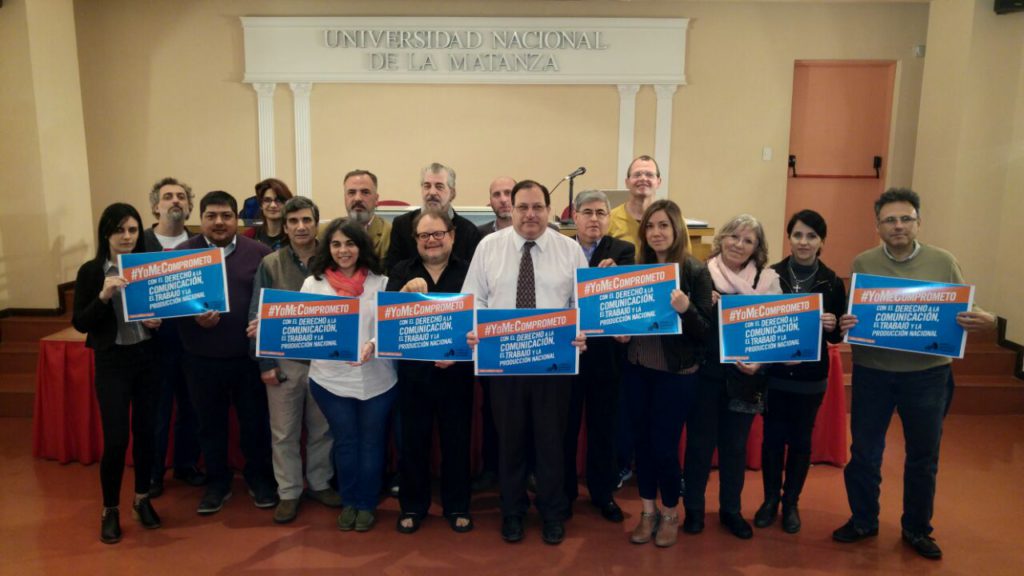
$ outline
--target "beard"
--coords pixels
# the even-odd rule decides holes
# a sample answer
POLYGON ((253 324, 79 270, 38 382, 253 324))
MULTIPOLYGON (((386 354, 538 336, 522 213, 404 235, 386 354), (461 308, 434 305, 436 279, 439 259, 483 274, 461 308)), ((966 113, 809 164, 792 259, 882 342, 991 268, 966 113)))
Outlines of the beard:
POLYGON ((188 212, 182 208, 176 207, 172 207, 167 211, 166 216, 169 222, 177 224, 185 221, 188 217, 188 212))
POLYGON ((365 211, 350 211, 349 216, 350 220, 361 225, 365 225, 369 223, 373 216, 371 212, 365 211))

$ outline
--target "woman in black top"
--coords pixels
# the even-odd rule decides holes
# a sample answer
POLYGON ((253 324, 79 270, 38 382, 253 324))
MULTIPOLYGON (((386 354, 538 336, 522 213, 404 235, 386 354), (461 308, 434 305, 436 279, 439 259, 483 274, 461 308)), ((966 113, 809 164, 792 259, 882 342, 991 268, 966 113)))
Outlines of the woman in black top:
POLYGON ((782 527, 788 533, 798 533, 801 523, 796 505, 810 466, 812 432, 818 410, 826 391, 829 369, 828 342, 838 343, 843 336, 836 327, 837 319, 844 312, 846 300, 845 288, 841 280, 818 258, 827 233, 827 224, 820 214, 811 210, 803 210, 793 215, 786 226, 792 254, 771 267, 779 274, 783 293, 821 293, 823 301, 821 355, 819 361, 774 365, 770 368, 764 416, 764 438, 762 448, 762 471, 765 499, 754 518, 755 525, 762 528, 772 525, 777 515, 780 502, 783 510, 782 527))
POLYGON ((659 548, 675 545, 678 533, 678 505, 680 480, 679 441, 698 383, 702 341, 711 313, 712 280, 706 267, 687 252, 685 224, 678 205, 669 200, 657 200, 645 212, 640 223, 640 248, 637 260, 641 264, 676 263, 679 267, 679 288, 671 292, 671 305, 681 318, 683 330, 681 335, 627 337, 628 345, 623 371, 623 398, 628 407, 635 446, 637 479, 642 505, 640 521, 629 537, 632 543, 641 544, 654 540, 659 548), (657 502, 659 492, 662 508, 659 513, 657 502))
POLYGON ((127 284, 118 267, 117 255, 145 251, 140 237, 141 219, 137 211, 129 204, 115 203, 105 209, 99 221, 96 258, 82 264, 77 275, 72 323, 77 330, 87 334, 86 345, 95 351, 95 383, 101 418, 104 446, 100 469, 104 508, 101 523, 101 541, 110 544, 120 541, 119 498, 130 429, 134 437, 133 452, 135 481, 133 515, 146 528, 158 528, 161 520, 150 503, 148 493, 154 450, 154 419, 159 387, 156 371, 157 349, 149 331, 159 326, 160 320, 125 323, 122 306, 122 289, 127 284))

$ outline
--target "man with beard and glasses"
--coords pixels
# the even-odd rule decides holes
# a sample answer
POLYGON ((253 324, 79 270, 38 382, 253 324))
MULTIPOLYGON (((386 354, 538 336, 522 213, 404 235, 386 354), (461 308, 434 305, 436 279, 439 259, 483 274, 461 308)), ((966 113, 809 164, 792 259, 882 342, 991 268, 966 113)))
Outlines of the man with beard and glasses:
POLYGON ((384 263, 385 269, 389 270, 400 261, 415 257, 418 253, 412 223, 424 207, 447 213, 453 222, 455 233, 455 241, 452 254, 465 261, 470 261, 481 237, 479 230, 471 221, 457 214, 451 206, 456 194, 456 176, 453 168, 435 162, 421 169, 421 191, 423 203, 422 208, 398 216, 393 220, 390 243, 384 263))
MULTIPOLYGON (((175 321, 167 320, 154 335, 160 346, 160 371, 161 385, 155 421, 155 449, 150 492, 152 498, 160 497, 164 489, 164 477, 171 418, 177 403, 177 411, 174 427, 173 477, 192 486, 204 485, 207 477, 197 466, 200 454, 196 418, 187 389, 183 365, 182 349, 175 321)), ((145 252, 156 252, 173 249, 177 245, 189 239, 190 235, 184 227, 193 207, 194 198, 191 187, 175 178, 167 177, 155 183, 150 191, 149 198, 152 212, 157 219, 157 224, 143 232, 145 252)))
POLYGON ((392 227, 391 223, 375 215, 375 211, 379 198, 377 190, 378 182, 377 176, 368 170, 356 169, 346 174, 343 183, 345 204, 348 216, 352 220, 363 225, 373 244, 374 250, 379 258, 383 259, 387 253, 390 245, 392 227))

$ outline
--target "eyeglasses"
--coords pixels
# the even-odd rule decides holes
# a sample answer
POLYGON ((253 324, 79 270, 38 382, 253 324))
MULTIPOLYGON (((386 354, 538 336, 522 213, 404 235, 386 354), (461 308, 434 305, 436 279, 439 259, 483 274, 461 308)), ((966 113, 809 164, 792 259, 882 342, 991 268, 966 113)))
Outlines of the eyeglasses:
POLYGON ((444 230, 440 231, 428 232, 414 234, 418 240, 425 243, 428 239, 441 240, 449 233, 449 230, 444 230))
POLYGON ((261 200, 262 204, 276 204, 283 205, 285 201, 279 198, 275 197, 264 196, 261 200))
POLYGON ((890 226, 893 226, 899 223, 906 225, 916 222, 919 218, 915 216, 904 215, 899 217, 893 216, 888 217, 884 219, 879 219, 879 224, 890 226))
POLYGON ((580 215, 585 218, 595 218, 601 219, 605 218, 609 216, 609 212, 602 210, 597 210, 586 209, 576 212, 580 215))
POLYGON ((647 171, 636 171, 631 174, 631 178, 647 178, 652 179, 658 176, 655 172, 647 171))

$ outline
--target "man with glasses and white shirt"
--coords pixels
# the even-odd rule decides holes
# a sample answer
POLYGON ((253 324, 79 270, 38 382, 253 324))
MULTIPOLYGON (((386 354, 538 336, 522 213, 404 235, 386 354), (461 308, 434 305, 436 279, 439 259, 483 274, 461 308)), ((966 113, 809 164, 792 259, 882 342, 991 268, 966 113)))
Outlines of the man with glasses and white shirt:
MULTIPOLYGON (((943 420, 950 403, 953 390, 951 358, 853 345, 852 401, 850 415, 852 440, 851 459, 843 472, 852 516, 848 522, 833 532, 833 540, 851 543, 878 535, 881 470, 886 434, 893 412, 898 412, 903 426, 905 447, 903 514, 901 520, 903 540, 924 558, 941 559, 941 550, 930 535, 943 420)), ((916 238, 921 224, 919 195, 912 190, 895 188, 883 193, 875 203, 876 223, 881 245, 857 255, 852 270, 857 273, 959 284, 964 282, 959 264, 953 255, 943 249, 921 243, 916 238)), ((971 311, 958 313, 957 323, 968 331, 991 329, 995 324, 994 316, 976 307, 971 311)), ((844 333, 858 323, 856 315, 847 314, 840 317, 840 327, 844 333)))

